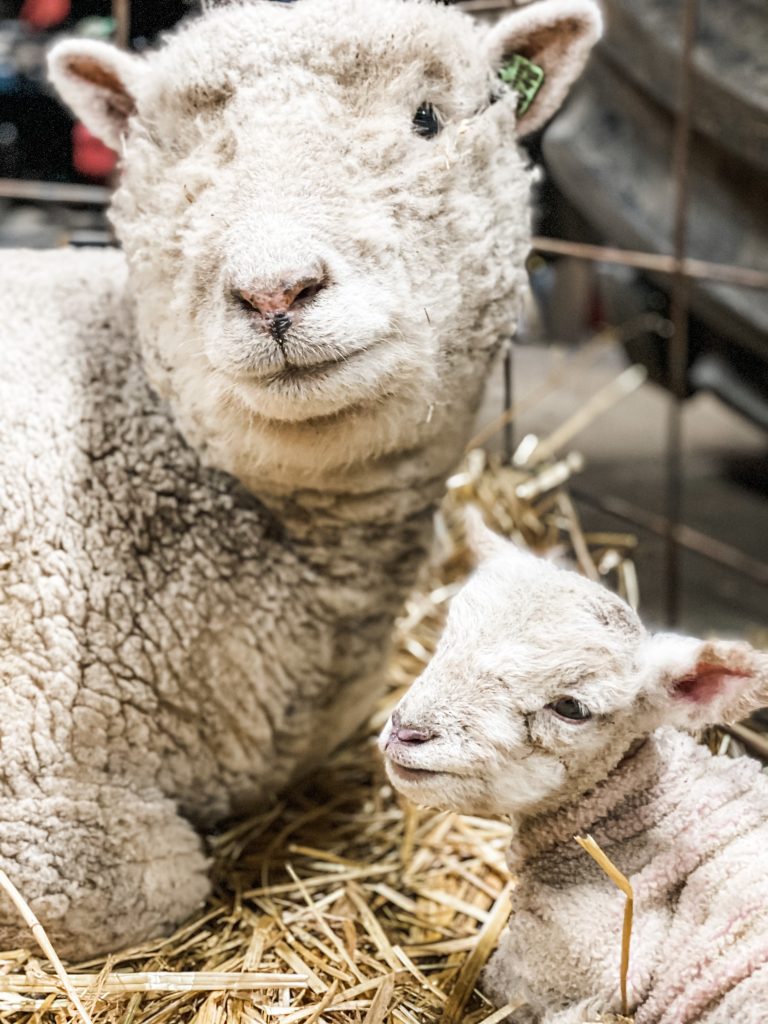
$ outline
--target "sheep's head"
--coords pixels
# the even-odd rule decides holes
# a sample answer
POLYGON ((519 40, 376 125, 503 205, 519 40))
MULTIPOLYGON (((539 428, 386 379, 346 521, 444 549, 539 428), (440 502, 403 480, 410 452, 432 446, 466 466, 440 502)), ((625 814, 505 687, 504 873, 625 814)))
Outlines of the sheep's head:
POLYGON ((431 663, 397 707, 381 738, 391 781, 415 802, 476 813, 529 814, 576 799, 608 774, 635 743, 662 723, 693 729, 712 722, 735 719, 768 702, 768 654, 757 652, 744 642, 705 641, 669 634, 649 635, 629 605, 598 584, 522 552, 476 523, 473 529, 486 558, 453 603, 443 637, 431 663))
POLYGON ((513 328, 529 237, 529 173, 515 139, 540 125, 559 105, 599 32, 599 14, 590 0, 546 0, 508 15, 488 31, 457 10, 419 0, 299 0, 291 4, 249 0, 215 7, 177 30, 158 51, 136 57, 97 42, 66 41, 49 56, 52 81, 86 125, 122 154, 122 175, 111 215, 129 260, 146 362, 154 386, 171 401, 182 429, 216 463, 246 477, 264 462, 312 470, 445 440, 455 458, 498 341, 513 328), (499 77, 515 54, 532 61, 525 100, 499 77))

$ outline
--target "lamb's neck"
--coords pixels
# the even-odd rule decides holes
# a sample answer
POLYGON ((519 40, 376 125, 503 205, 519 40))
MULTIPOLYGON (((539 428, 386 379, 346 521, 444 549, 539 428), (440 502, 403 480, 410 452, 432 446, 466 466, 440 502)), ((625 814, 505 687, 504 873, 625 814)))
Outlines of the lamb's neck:
POLYGON ((547 806, 537 808, 531 812, 516 815, 512 821, 514 831, 508 858, 512 870, 519 870, 525 862, 537 858, 551 848, 573 845, 573 836, 600 833, 602 823, 624 813, 639 801, 648 801, 662 783, 668 768, 666 756, 661 753, 654 736, 634 741, 614 763, 614 767, 595 785, 588 788, 574 787, 547 806))

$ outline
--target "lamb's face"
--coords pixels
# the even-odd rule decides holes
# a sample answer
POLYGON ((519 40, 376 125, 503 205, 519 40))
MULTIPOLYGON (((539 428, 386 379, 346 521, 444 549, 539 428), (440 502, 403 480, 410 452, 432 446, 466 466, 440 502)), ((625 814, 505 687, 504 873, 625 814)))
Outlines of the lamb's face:
POLYGON ((637 700, 643 684, 641 653, 645 633, 636 615, 620 599, 580 577, 518 552, 485 563, 455 599, 436 656, 396 709, 381 738, 391 781, 414 802, 471 813, 508 814, 538 810, 563 799, 563 794, 583 792, 613 766, 649 722, 637 700))
POLYGON ((54 78, 74 106, 83 78, 109 92, 107 113, 126 107, 116 126, 125 167, 111 214, 130 263, 147 363, 155 387, 170 398, 184 430, 218 462, 231 463, 228 451, 246 436, 251 459, 267 449, 261 436, 288 438, 282 457, 295 460, 304 440, 324 435, 323 459, 348 462, 462 430, 476 406, 486 370, 500 339, 512 330, 528 240, 528 172, 515 146, 517 96, 498 79, 501 44, 457 10, 412 0, 301 0, 292 4, 255 1, 218 8, 180 31, 146 61, 113 53, 105 75, 103 52, 95 79, 82 44, 53 61, 54 78), (330 457, 328 443, 341 425, 340 450, 330 457))
POLYGON ((693 730, 712 722, 737 720, 768 703, 768 655, 738 641, 704 641, 672 634, 649 635, 632 609, 604 587, 522 552, 472 520, 469 528, 483 563, 452 604, 446 628, 431 663, 397 707, 380 739, 391 781, 414 802, 471 813, 502 814, 535 813, 577 798, 604 778, 636 742, 663 723, 693 730))

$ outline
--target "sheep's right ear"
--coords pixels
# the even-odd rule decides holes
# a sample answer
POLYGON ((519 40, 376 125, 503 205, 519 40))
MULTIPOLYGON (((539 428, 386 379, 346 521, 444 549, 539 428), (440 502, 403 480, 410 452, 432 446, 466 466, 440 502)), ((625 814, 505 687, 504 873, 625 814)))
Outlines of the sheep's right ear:
POLYGON ((103 42, 77 39, 63 41, 55 45, 48 54, 49 78, 65 102, 92 133, 115 151, 119 151, 121 137, 125 133, 128 120, 136 109, 135 86, 142 74, 144 65, 142 60, 103 42))
POLYGON ((704 641, 672 634, 657 634, 646 641, 643 658, 647 682, 646 691, 656 705, 660 706, 662 721, 685 728, 699 728, 707 724, 733 722, 768 704, 768 653, 759 651, 742 641, 704 641))

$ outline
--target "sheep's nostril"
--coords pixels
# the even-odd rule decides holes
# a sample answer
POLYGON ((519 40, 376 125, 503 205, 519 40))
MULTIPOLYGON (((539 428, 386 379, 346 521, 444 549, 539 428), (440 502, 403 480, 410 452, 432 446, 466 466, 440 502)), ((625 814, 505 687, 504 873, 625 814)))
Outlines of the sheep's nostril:
POLYGON ((310 304, 327 285, 326 274, 322 271, 316 274, 306 275, 283 282, 276 288, 268 288, 255 284, 250 287, 234 289, 233 296, 244 307, 259 314, 268 321, 278 318, 284 318, 290 313, 295 313, 297 309, 310 304))
POLYGON ((427 742, 432 739, 434 734, 425 730, 403 727, 398 727, 394 732, 396 738, 399 742, 409 744, 422 744, 427 742))

